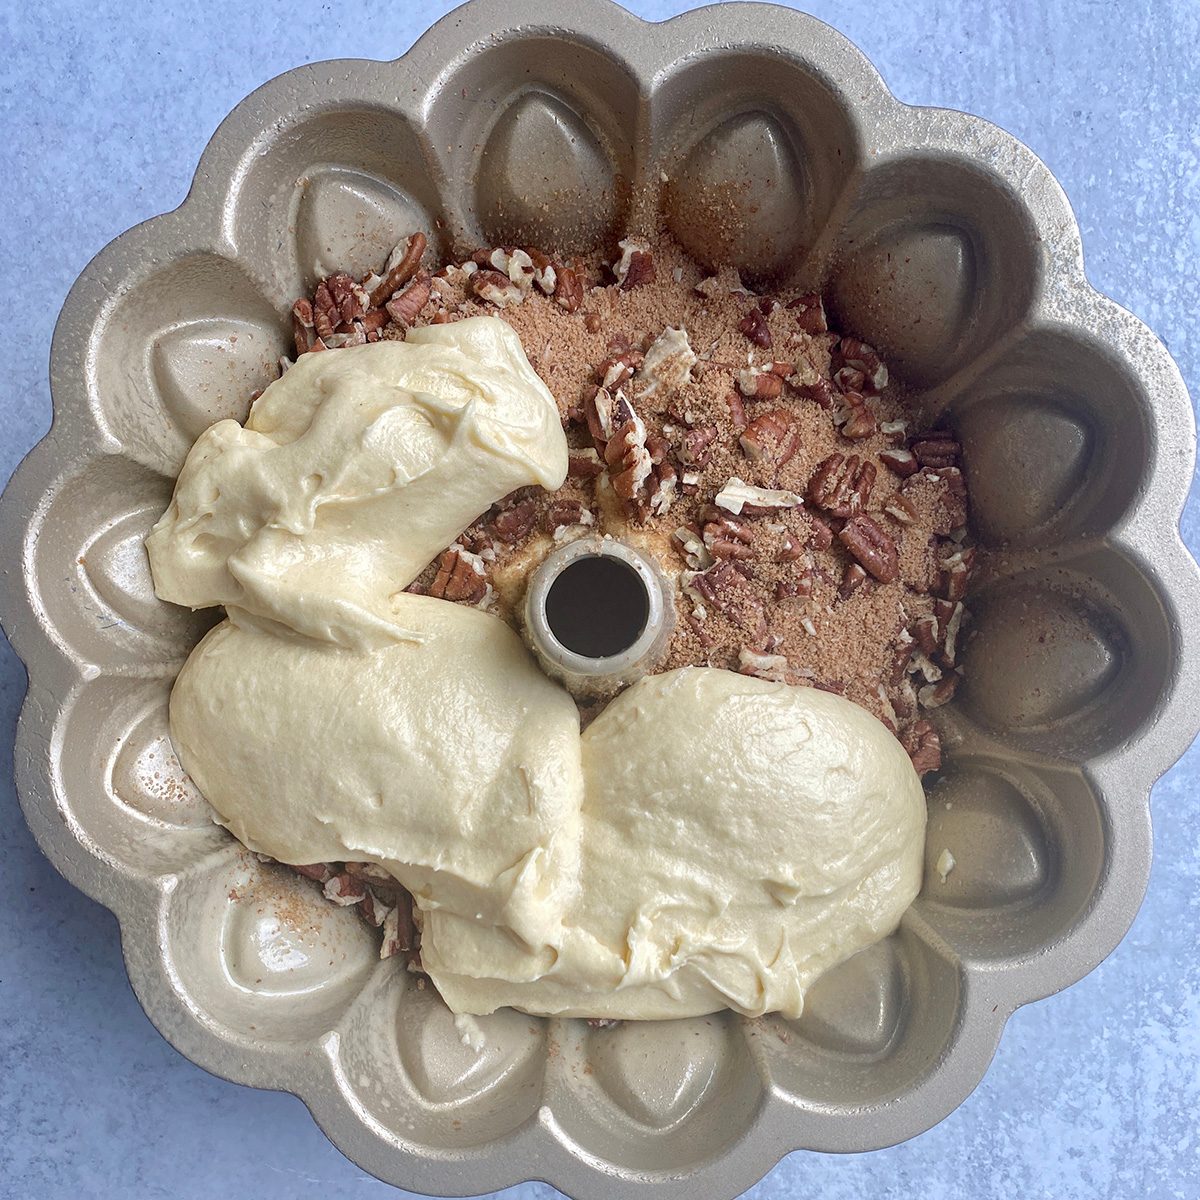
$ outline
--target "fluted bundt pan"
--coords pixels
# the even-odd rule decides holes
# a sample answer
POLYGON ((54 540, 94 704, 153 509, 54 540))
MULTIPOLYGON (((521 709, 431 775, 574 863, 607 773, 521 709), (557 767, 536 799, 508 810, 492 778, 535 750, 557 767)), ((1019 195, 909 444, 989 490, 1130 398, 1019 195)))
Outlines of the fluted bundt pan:
POLYGON ((223 1077, 299 1094, 339 1148, 374 1175, 415 1190, 469 1194, 536 1176, 577 1197, 736 1195, 790 1149, 863 1150, 909 1138, 947 1115, 979 1082, 1012 1010, 1079 979, 1113 949, 1131 922, 1147 882, 1150 854, 1149 788, 1196 732, 1200 581, 1176 531, 1195 456, 1192 412, 1178 370, 1153 334, 1085 281, 1077 223, 1050 172, 1014 138, 976 117, 898 104, 857 49, 817 20, 770 6, 729 5, 650 25, 601 0, 476 0, 440 22, 401 60, 326 62, 289 71, 244 100, 213 136, 184 205, 120 236, 86 268, 64 305, 52 348, 53 429, 18 470, 4 498, 0 547, 4 624, 31 677, 17 744, 18 785, 31 828, 59 870, 119 917, 131 980, 152 1021, 180 1051, 223 1077), (837 325, 882 348, 894 374, 923 393, 927 419, 950 421, 963 439, 978 541, 987 549, 958 700, 938 712, 947 763, 930 788, 926 887, 895 935, 822 978, 801 1021, 719 1017, 603 1028, 503 1011, 481 1021, 483 1048, 473 1049, 433 990, 379 954, 369 930, 281 868, 262 864, 220 829, 176 762, 167 736, 166 697, 180 664, 211 621, 155 599, 142 543, 194 438, 218 417, 241 417, 289 347, 289 303, 330 269, 366 273, 408 231, 427 229, 445 254, 510 241, 572 250, 611 241, 656 213, 698 259, 733 261, 748 279, 820 286, 837 325), (944 882, 935 865, 945 848, 957 863, 944 882))

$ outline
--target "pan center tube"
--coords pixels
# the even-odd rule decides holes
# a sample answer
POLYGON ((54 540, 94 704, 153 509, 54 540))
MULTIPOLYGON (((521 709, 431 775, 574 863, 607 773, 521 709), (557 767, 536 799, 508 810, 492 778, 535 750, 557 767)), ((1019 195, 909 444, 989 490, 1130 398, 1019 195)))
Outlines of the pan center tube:
POLYGON ((675 620, 670 586, 652 558, 611 537, 593 537, 576 540, 551 552, 534 573, 527 589, 524 612, 525 636, 543 668, 581 698, 610 695, 653 669, 662 659, 675 620))

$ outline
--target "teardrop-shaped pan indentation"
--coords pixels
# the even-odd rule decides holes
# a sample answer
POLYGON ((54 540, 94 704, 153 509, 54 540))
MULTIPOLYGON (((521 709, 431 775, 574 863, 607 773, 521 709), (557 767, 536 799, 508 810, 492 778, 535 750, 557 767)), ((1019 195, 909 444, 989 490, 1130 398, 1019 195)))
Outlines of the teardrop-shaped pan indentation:
POLYGON ((542 1036, 536 1022, 512 1009, 503 1009, 488 1016, 457 1020, 437 994, 414 989, 406 992, 396 1009, 396 1043, 401 1063, 413 1086, 427 1102, 435 1105, 461 1103, 501 1088, 506 1080, 521 1071, 532 1055, 542 1049, 542 1036))
POLYGON ((826 1049, 856 1056, 880 1054, 889 1046, 899 1024, 904 992, 903 976, 893 938, 889 938, 856 954, 821 977, 806 996, 804 1013, 794 1026, 804 1038, 826 1049))
POLYGON ((487 239, 494 244, 527 244, 571 249, 592 247, 604 241, 615 229, 619 206, 611 159, 582 118, 561 99, 544 91, 530 91, 519 97, 497 120, 480 159, 476 187, 477 210, 487 239))
POLYGON ((1046 728, 1067 720, 1095 702, 1120 673, 1123 657, 1121 633, 1097 607, 1071 594, 1044 587, 1008 586, 982 600, 975 611, 973 632, 966 644, 963 667, 965 682, 964 708, 989 727, 1005 731, 1046 728))
POLYGON ((309 284, 337 270, 359 277, 380 269, 394 246, 415 231, 433 234, 433 226, 424 208, 394 184, 371 173, 346 167, 326 167, 312 170, 299 182, 294 219, 296 259, 301 275, 309 284))
POLYGON ((787 130, 774 116, 756 111, 732 117, 707 134, 690 152, 668 190, 668 218, 671 231, 689 253, 706 264, 731 263, 751 282, 777 275, 794 266, 807 248, 812 226, 811 192, 803 163, 787 130))
POLYGON ((625 1022, 613 1030, 594 1031, 588 1039, 588 1057, 598 1083, 619 1107, 642 1125, 661 1130, 679 1122, 697 1107, 719 1073, 721 1057, 726 1050, 725 1024, 718 1016, 660 1023, 625 1022))
POLYGON ((964 463, 970 487, 972 517, 978 531, 990 543, 1024 544, 1067 509, 1072 500, 1081 493, 1093 455, 1093 435, 1087 423, 1051 400, 1042 397, 1016 395, 969 405, 957 419, 957 428, 965 448, 964 463))
POLYGON ((930 901, 968 909, 996 908, 1028 899, 1043 889, 1050 875, 1050 852, 1042 822, 1021 790, 1001 775, 976 768, 966 768, 944 775, 929 796, 924 895, 930 901), (948 851, 953 864, 943 879, 943 873, 950 864, 942 855, 948 851))
POLYGON ((832 289, 832 303, 841 327, 886 350, 890 361, 914 384, 933 384, 951 373, 962 347, 972 334, 977 267, 971 239, 963 230, 947 223, 930 223, 893 230, 849 257, 835 272, 832 289))
POLYGON ((163 332, 154 342, 151 358, 152 376, 165 409, 189 442, 218 420, 226 418, 245 420, 252 395, 278 376, 278 333, 248 320, 217 317, 190 321, 163 332))

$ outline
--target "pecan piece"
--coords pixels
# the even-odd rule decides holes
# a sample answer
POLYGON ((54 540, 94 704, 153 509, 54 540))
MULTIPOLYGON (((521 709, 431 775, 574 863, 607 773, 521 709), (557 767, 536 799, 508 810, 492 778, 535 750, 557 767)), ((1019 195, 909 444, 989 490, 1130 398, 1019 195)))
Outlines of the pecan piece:
POLYGON ((918 774, 922 776, 928 773, 939 770, 941 766, 941 748, 940 737, 936 728, 931 721, 923 718, 913 723, 904 734, 901 740, 918 774))
POLYGON ((917 520, 918 514, 916 508, 909 499, 900 492, 896 492, 883 505, 883 512, 901 524, 908 525, 917 520))
POLYGON ((322 280, 317 286, 314 292, 312 304, 314 328, 318 338, 325 342, 332 336, 341 319, 337 305, 332 296, 326 281, 322 280))
POLYGON ((957 550, 940 562, 941 574, 940 584, 943 597, 952 601, 961 601, 965 595, 975 560, 976 552, 974 548, 969 547, 957 550))
POLYGON ((843 371, 854 372, 859 381, 853 390, 860 391, 865 389, 877 393, 888 385, 888 371, 877 351, 859 339, 847 336, 841 338, 834 350, 833 363, 836 372, 835 377, 843 371))
POLYGON ((747 419, 741 396, 736 390, 730 390, 726 397, 726 403, 729 409, 732 426, 735 431, 739 431, 745 428, 747 424, 747 419))
POLYGON ((440 556, 436 575, 428 590, 428 596, 454 601, 464 601, 475 604, 486 598, 488 587, 481 560, 465 551, 450 547, 440 556))
POLYGON ((839 598, 844 601, 849 599, 861 586, 868 577, 866 571, 856 561, 846 565, 839 589, 839 598))
POLYGON ((416 274, 427 245, 426 236, 419 231, 394 248, 385 266, 383 277, 369 292, 369 306, 373 308, 381 306, 402 286, 416 274))
POLYGON ((395 294, 385 305, 386 312, 396 323, 406 328, 413 324, 430 297, 432 285, 431 277, 424 271, 414 277, 407 287, 395 294))
POLYGON ((331 863, 316 863, 314 864, 295 865, 291 868, 302 876, 323 884, 330 880, 335 873, 331 863))
POLYGON ((549 257, 543 252, 536 248, 528 247, 524 250, 532 265, 533 273, 533 282, 544 294, 552 296, 556 290, 558 270, 549 257))
MULTIPOLYGON (((557 269, 553 300, 568 313, 575 313, 582 305, 584 294, 583 283, 576 271, 569 267, 564 266, 557 269)), ((598 315, 589 313, 585 317, 585 326, 592 332, 596 332, 601 327, 598 315), (595 317, 595 330, 592 327, 591 317, 595 317)))
POLYGON ((744 578, 731 560, 721 560, 706 571, 693 577, 688 588, 744 628, 751 628, 759 633, 763 626, 762 606, 754 596, 747 591, 744 578))
POLYGON ((837 535, 843 545, 872 577, 884 583, 890 583, 897 579, 899 574, 899 557, 895 542, 873 518, 862 514, 849 519, 837 535))
POLYGON ((800 447, 800 438, 788 410, 776 409, 760 415, 751 421, 738 440, 745 455, 753 461, 772 460, 777 467, 782 467, 794 457, 800 447))
POLYGON ((365 885, 348 873, 344 872, 331 877, 324 885, 324 893, 327 899, 340 906, 346 907, 358 904, 365 898, 367 893, 365 885))
POLYGON ((782 509, 795 508, 802 505, 804 499, 797 493, 783 489, 766 489, 748 485, 738 477, 732 476, 713 500, 717 506, 736 515, 759 516, 782 509))
POLYGON ((333 305, 337 311, 337 318, 335 324, 348 324, 361 317, 371 305, 369 296, 353 278, 344 272, 337 272, 327 277, 324 281, 333 305))
POLYGON ((789 663, 786 656, 777 654, 764 654, 744 646, 739 649, 738 662, 738 672, 744 674, 774 682, 785 682, 789 663))
POLYGON ((879 459, 891 472, 902 478, 908 478, 917 472, 920 466, 914 454, 909 450, 898 448, 888 448, 879 453, 879 459))
POLYGON ((838 518, 849 518, 864 508, 870 496, 876 477, 876 469, 873 463, 863 461, 856 455, 844 456, 836 452, 820 462, 808 484, 807 494, 810 501, 817 507, 838 518))
POLYGON ((498 539, 508 544, 514 544, 527 535, 533 528, 536 522, 536 502, 531 499, 526 499, 507 509, 501 511, 492 519, 487 528, 498 539))
POLYGON ((748 523, 711 507, 706 512, 706 521, 702 530, 703 543, 714 559, 749 560, 754 554, 752 547, 753 531, 748 523))
POLYGON ((654 282, 656 274, 652 256, 648 244, 631 238, 626 238, 619 242, 618 246, 622 253, 612 269, 618 283, 623 290, 629 290, 637 286, 654 282))
POLYGON ((293 336, 297 358, 309 350, 314 328, 314 313, 312 303, 307 298, 300 298, 295 301, 292 308, 293 328, 293 336))
POLYGON ((582 479, 594 478, 601 474, 604 468, 604 464, 595 450, 590 448, 570 451, 568 462, 568 474, 571 478, 582 479))
POLYGON ((471 278, 471 288, 477 297, 500 308, 507 307, 521 303, 524 297, 524 291, 506 275, 491 269, 480 269, 471 278))
POLYGON ((956 693, 960 677, 953 673, 944 674, 941 679, 920 688, 917 693, 917 698, 920 705, 927 709, 937 708, 949 702, 956 693))
POLYGON ((810 334, 823 333, 828 330, 828 321, 820 292, 810 292, 802 295, 787 303, 786 308, 795 311, 798 327, 803 331, 810 334))
POLYGON ((701 468, 705 467, 711 459, 711 447, 718 434, 718 430, 715 424, 685 431, 678 452, 679 460, 686 465, 701 468))
POLYGON ((784 380, 770 369, 745 369, 738 372, 737 388, 746 399, 761 401, 778 399, 783 390, 784 380))
POLYGON ((772 347, 772 336, 764 314, 760 307, 756 307, 749 310, 746 314, 738 323, 737 328, 748 340, 762 348, 767 349, 772 347))
POLYGON ((861 402, 857 405, 852 407, 850 414, 841 427, 841 432, 844 437, 853 440, 860 440, 874 435, 878 430, 878 424, 874 412, 869 405, 861 402))
POLYGON ((911 442, 910 449, 921 467, 938 468, 956 466, 961 450, 961 446, 950 433, 943 431, 932 431, 920 435, 911 442))

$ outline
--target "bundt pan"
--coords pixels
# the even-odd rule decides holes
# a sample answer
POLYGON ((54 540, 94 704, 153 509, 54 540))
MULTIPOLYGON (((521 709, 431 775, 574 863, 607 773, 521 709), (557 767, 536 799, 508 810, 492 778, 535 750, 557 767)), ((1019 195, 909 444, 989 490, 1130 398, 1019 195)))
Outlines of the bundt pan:
POLYGON ((900 105, 853 45, 817 20, 775 7, 731 4, 648 25, 603 0, 477 0, 440 21, 399 61, 334 61, 288 71, 242 102, 211 139, 184 205, 120 236, 88 266, 68 296, 52 345, 53 429, 17 471, 2 504, 3 622, 31 680, 17 740, 17 786, 39 845, 69 880, 118 915, 132 985, 157 1028, 194 1062, 238 1082, 297 1093, 338 1147, 369 1172, 412 1190, 463 1195, 538 1177, 577 1198, 735 1196, 792 1148, 857 1152, 910 1138, 950 1113, 980 1081, 1012 1010, 1078 980, 1112 950, 1131 923, 1147 883, 1151 845, 1148 790, 1197 729, 1200 582, 1176 530, 1194 459, 1194 424, 1184 384, 1165 349, 1143 325, 1086 283, 1077 222, 1051 173, 1016 139, 974 116, 900 105), (882 348, 895 374, 925 395, 929 418, 951 421, 965 443, 977 539, 988 549, 958 701, 938 711, 947 764, 930 788, 926 886, 895 935, 825 976, 801 1021, 716 1017, 603 1028, 503 1011, 481 1021, 483 1048, 395 958, 381 963, 371 931, 281 868, 261 864, 215 825, 169 749, 165 700, 180 663, 211 621, 155 599, 142 543, 194 438, 218 417, 242 417, 289 344, 288 305, 327 270, 375 268, 403 233, 425 228, 446 253, 512 241, 569 249, 614 239, 660 204, 668 227, 702 260, 733 260, 748 279, 821 286, 838 325, 882 348), (935 865, 946 848, 957 862, 944 881, 935 865))

